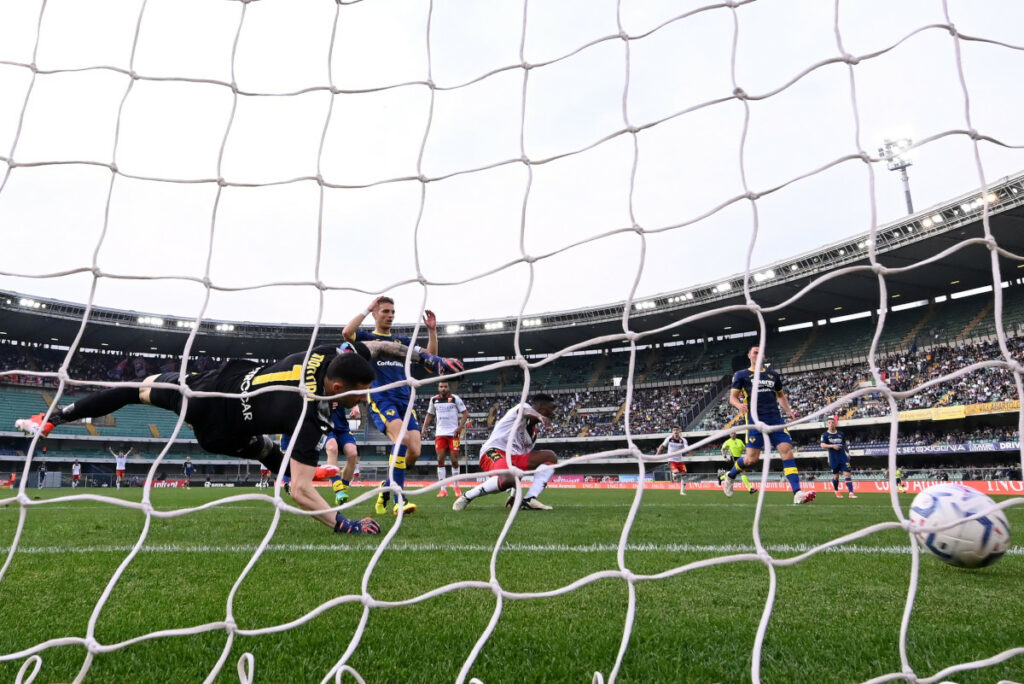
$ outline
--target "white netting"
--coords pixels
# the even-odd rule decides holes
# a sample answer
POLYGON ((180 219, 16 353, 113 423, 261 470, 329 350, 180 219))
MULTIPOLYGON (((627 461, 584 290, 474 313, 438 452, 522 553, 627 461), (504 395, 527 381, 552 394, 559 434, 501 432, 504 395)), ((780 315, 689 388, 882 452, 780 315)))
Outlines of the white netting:
MULTIPOLYGON (((527 175, 519 219, 519 254, 492 271, 526 264, 530 277, 518 314, 513 346, 516 358, 489 365, 484 370, 517 365, 524 373, 523 397, 530 393, 530 371, 575 350, 601 343, 626 342, 631 348, 625 418, 627 449, 583 457, 579 461, 615 454, 633 457, 642 476, 617 548, 617 570, 598 572, 553 591, 533 593, 508 592, 498 579, 497 563, 518 512, 513 508, 493 548, 489 582, 456 581, 399 603, 376 600, 369 592, 370 578, 383 553, 402 534, 402 516, 382 539, 364 573, 359 594, 338 596, 292 622, 255 629, 240 629, 232 609, 236 593, 271 541, 283 513, 308 515, 283 500, 279 481, 273 495, 234 495, 200 507, 170 511, 155 510, 150 497, 154 476, 182 426, 189 398, 215 395, 172 385, 186 397, 173 434, 148 473, 141 504, 86 493, 35 502, 26 492, 27 475, 37 454, 38 438, 33 439, 16 497, 0 503, 20 507, 17 529, 0 573, 1 582, 18 550, 29 508, 85 500, 138 510, 146 517, 142 532, 97 601, 84 636, 55 638, 15 653, 0 654, 0 661, 25 660, 17 681, 33 681, 47 649, 64 645, 84 646, 88 654, 75 681, 84 681, 97 654, 112 652, 145 640, 215 631, 226 634, 222 655, 206 679, 211 682, 222 673, 236 637, 269 634, 303 625, 336 604, 360 603, 363 616, 349 643, 323 681, 340 681, 343 673, 364 681, 347 663, 359 646, 372 610, 416 603, 459 589, 474 588, 492 591, 497 598, 493 616, 462 666, 457 681, 466 681, 480 652, 494 632, 506 601, 561 595, 606 578, 622 579, 628 585, 628 604, 614 666, 607 673, 595 672, 593 681, 614 681, 619 673, 634 624, 637 583, 671 577, 703 567, 743 561, 762 563, 769 570, 770 586, 752 652, 752 680, 761 681, 761 653, 776 597, 776 567, 797 564, 815 555, 887 529, 909 529, 892 485, 890 501, 897 522, 880 524, 834 539, 791 558, 776 558, 763 546, 760 533, 765 489, 762 485, 753 526, 754 552, 729 554, 683 565, 656 575, 636 575, 625 562, 631 528, 644 499, 643 470, 650 460, 632 441, 630 420, 637 346, 644 338, 713 314, 711 309, 655 330, 634 331, 631 326, 632 305, 643 273, 648 236, 681 229, 739 204, 748 203, 753 217, 745 261, 744 306, 758 321, 762 349, 767 346, 765 314, 781 309, 823 283, 846 274, 865 271, 877 274, 880 314, 868 362, 879 387, 857 391, 796 421, 802 423, 820 418, 855 396, 881 391, 891 407, 889 474, 896 472, 897 400, 933 385, 955 379, 986 366, 1012 372, 1019 396, 1024 397, 1020 364, 1011 356, 1001 324, 996 327, 1002 357, 965 367, 903 394, 888 390, 875 359, 887 312, 886 275, 915 269, 976 243, 990 249, 995 320, 1002 321, 999 256, 1024 262, 1022 258, 999 248, 990 231, 987 204, 983 213, 984 238, 964 240, 928 260, 900 269, 883 267, 876 259, 875 239, 869 245, 870 265, 841 268, 821 275, 789 301, 763 309, 751 292, 753 260, 759 237, 759 200, 791 185, 846 162, 862 162, 868 185, 873 239, 876 234, 874 157, 861 139, 856 67, 896 49, 918 33, 947 35, 955 54, 964 111, 962 126, 940 130, 916 142, 915 149, 952 136, 971 141, 981 193, 989 186, 978 145, 982 140, 1007 148, 1019 147, 975 129, 960 51, 964 41, 982 42, 1012 52, 1024 51, 1024 47, 961 33, 953 23, 946 1, 942 3, 943 21, 921 25, 902 39, 872 53, 852 55, 844 48, 840 2, 833 4, 834 53, 804 68, 780 86, 767 92, 747 93, 736 77, 737 48, 742 39, 740 11, 755 0, 716 3, 681 12, 642 32, 631 34, 622 22, 623 2, 615 4, 617 31, 594 39, 548 62, 529 64, 526 57, 531 2, 522 3, 518 62, 502 65, 465 83, 440 88, 433 82, 432 33, 433 2, 425 5, 426 80, 394 85, 345 90, 335 85, 333 56, 348 3, 335 3, 326 70, 327 82, 278 96, 290 99, 317 92, 327 96, 326 116, 320 132, 316 175, 264 183, 232 183, 221 172, 240 97, 271 97, 268 93, 244 92, 235 85, 236 55, 245 31, 250 2, 223 3, 237 10, 229 80, 149 75, 135 72, 135 57, 148 4, 139 5, 128 69, 102 65, 44 71, 36 67, 36 56, 50 10, 46 1, 40 5, 32 61, 0 61, 30 74, 6 161, 0 196, 19 169, 60 164, 91 165, 110 170, 103 226, 89 265, 44 275, 51 278, 78 272, 91 274, 92 282, 78 335, 58 373, 42 373, 23 368, 4 372, 57 378, 59 386, 47 416, 70 385, 136 386, 140 383, 99 383, 69 378, 68 367, 85 331, 99 282, 128 276, 100 271, 97 257, 106 237, 112 196, 119 179, 159 183, 203 183, 217 188, 206 242, 193 246, 196 259, 205 259, 204 277, 173 275, 166 278, 199 282, 205 289, 205 299, 195 318, 202 322, 213 291, 237 289, 210 278, 221 195, 226 187, 262 187, 311 181, 318 187, 317 255, 312 277, 300 282, 263 282, 258 288, 285 284, 318 287, 320 305, 306 358, 322 324, 325 292, 335 289, 360 290, 357 283, 334 289, 321 278, 324 190, 414 181, 419 183, 419 202, 411 241, 415 248, 415 273, 405 280, 422 286, 421 314, 431 286, 442 285, 423 276, 418 235, 429 183, 458 174, 470 174, 509 165, 522 165, 527 175), (538 263, 552 258, 575 245, 538 253, 527 251, 525 237, 535 168, 622 139, 633 147, 629 183, 629 224, 579 242, 598 242, 620 234, 636 234, 642 249, 637 272, 619 274, 626 299, 621 332, 587 340, 536 362, 528 362, 518 340, 538 263), (112 591, 146 542, 152 519, 175 517, 247 500, 273 502, 275 509, 266 534, 227 596, 223 619, 194 627, 148 633, 115 644, 96 640, 96 621, 112 591), (686 114, 729 101, 743 108, 738 164, 743 190, 690 222, 642 226, 634 205, 641 134, 686 114), (750 102, 770 99, 819 69, 846 64, 854 132, 849 151, 812 170, 764 188, 747 183, 746 143, 752 115, 750 102), (219 140, 216 177, 155 177, 121 172, 116 165, 126 105, 138 84, 202 83, 231 93, 231 112, 219 140), (638 126, 630 117, 631 60, 636 42, 707 12, 730 13, 733 24, 731 51, 732 93, 679 109, 638 126), (539 69, 564 62, 596 45, 621 45, 625 56, 621 117, 600 139, 568 152, 535 159, 526 146, 530 78, 539 69), (424 129, 419 142, 415 176, 383 179, 363 184, 335 182, 324 171, 325 145, 338 98, 346 94, 378 92, 405 85, 423 85, 429 92, 424 129), (130 76, 119 104, 110 162, 83 159, 19 162, 19 141, 38 76, 83 71, 116 72, 130 76), (423 159, 431 135, 436 95, 442 91, 457 91, 507 71, 522 77, 518 152, 505 160, 430 176, 424 172, 423 159)), ((998 663, 1024 652, 1023 646, 921 677, 914 671, 906 645, 918 579, 919 546, 911 534, 912 567, 900 635, 901 672, 882 673, 872 681, 910 680, 936 683, 958 672, 998 663)), ((239 681, 249 682, 260 665, 247 653, 237 663, 239 681)), ((181 356, 184 375, 198 329, 192 329, 181 356)), ((766 480, 773 455, 769 448, 763 460, 762 483, 766 480)), ((364 505, 370 493, 345 506, 364 505)), ((436 486, 411 493, 431 495, 436 486)), ((411 379, 413 398, 421 383, 411 379)), ((690 447, 696 449, 711 441, 710 437, 690 447)), ((8 271, 7 276, 39 276, 8 271)))

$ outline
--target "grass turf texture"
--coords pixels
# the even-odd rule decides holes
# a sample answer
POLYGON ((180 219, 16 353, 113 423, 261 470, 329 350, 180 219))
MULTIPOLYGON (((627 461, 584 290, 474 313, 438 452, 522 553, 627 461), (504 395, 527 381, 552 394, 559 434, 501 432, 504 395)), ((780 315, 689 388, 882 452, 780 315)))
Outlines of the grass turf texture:
MULTIPOLYGON (((899 670, 898 636, 911 565, 906 534, 889 530, 857 541, 857 549, 821 554, 792 567, 777 568, 778 590, 761 661, 761 679, 767 682, 854 682, 899 670)), ((170 519, 153 519, 145 551, 130 564, 97 617, 96 639, 106 645, 158 630, 188 627, 224 619, 229 591, 268 528, 274 510, 269 503, 246 501, 170 519)), ((636 584, 636 615, 619 682, 749 682, 751 651, 769 588, 769 570, 761 563, 748 561, 708 567, 636 584)), ((61 502, 29 509, 18 552, 0 585, 0 655, 53 638, 83 635, 98 598, 142 530, 144 514, 105 503, 61 502)), ((617 578, 599 580, 560 597, 505 600, 500 620, 469 674, 485 681, 590 681, 594 671, 611 672, 626 619, 628 583, 617 578)), ((1024 646, 1020 585, 1024 564, 1018 543, 1013 553, 980 572, 957 570, 923 553, 920 584, 909 635, 909 659, 920 677, 950 665, 988 657, 1008 648, 1024 646)), ((634 492, 550 490, 543 496, 554 512, 520 512, 497 560, 497 577, 506 591, 551 591, 599 571, 617 570, 616 549, 634 492)), ((378 538, 333 535, 326 527, 298 516, 284 515, 268 549, 242 584, 233 603, 238 627, 255 630, 296 620, 331 598, 357 593, 378 538)), ((409 606, 374 609, 350 664, 370 682, 451 682, 495 611, 496 597, 486 588, 459 589, 409 606)), ((369 592, 378 600, 401 601, 460 580, 488 581, 491 552, 505 519, 504 495, 481 498, 459 515, 432 494, 414 498, 420 512, 407 520, 369 579, 369 592)), ((658 574, 697 560, 751 551, 754 496, 646 491, 625 552, 626 566, 635 574, 658 574)), ((363 607, 356 602, 336 605, 305 624, 283 633, 237 637, 218 681, 237 682, 236 663, 245 651, 255 655, 255 682, 318 682, 343 653, 359 622, 363 607)), ((811 506, 793 506, 789 494, 767 494, 761 529, 762 540, 779 558, 875 523, 894 520, 887 496, 865 495, 854 501, 823 496, 811 506)), ((96 656, 86 681, 202 681, 227 643, 223 629, 202 634, 154 639, 96 656)), ((38 681, 70 681, 80 669, 85 649, 67 645, 45 651, 38 681)), ((186 508, 247 490, 153 490, 153 503, 161 510, 186 508)), ((1024 656, 953 678, 960 683, 1024 679, 1024 656)), ((0 546, 6 559, 21 507, 0 508, 0 546)), ((24 659, 0 663, 0 681, 12 681, 24 659)), ((1024 509, 1006 511, 1019 536, 1024 528, 1024 509)), ((140 500, 139 488, 102 493, 128 500, 140 500)), ((72 492, 47 490, 28 494, 48 498, 72 492)), ((395 518, 380 516, 387 530, 395 518)), ((369 500, 355 511, 373 510, 369 500)), ((900 497, 905 510, 912 496, 900 497)))

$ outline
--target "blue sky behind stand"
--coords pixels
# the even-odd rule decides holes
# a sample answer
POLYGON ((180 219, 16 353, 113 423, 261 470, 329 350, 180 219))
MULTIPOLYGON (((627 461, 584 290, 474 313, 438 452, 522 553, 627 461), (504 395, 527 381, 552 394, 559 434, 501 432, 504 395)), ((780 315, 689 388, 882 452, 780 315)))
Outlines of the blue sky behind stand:
MULTIPOLYGON (((530 273, 525 262, 485 275, 523 255, 536 256, 584 243, 535 263, 534 285, 524 312, 534 314, 625 300, 644 258, 637 298, 677 290, 743 271, 755 219, 750 201, 739 201, 692 225, 639 236, 635 231, 583 242, 633 223, 652 231, 692 221, 742 192, 740 146, 745 111, 736 98, 672 117, 697 104, 731 96, 732 35, 738 29, 734 78, 752 96, 778 89, 810 67, 838 55, 832 1, 759 0, 739 7, 711 9, 654 29, 702 4, 645 0, 529 0, 523 49, 526 63, 554 62, 525 71, 519 65, 524 2, 435 0, 428 37, 425 0, 380 0, 340 6, 333 52, 329 52, 336 5, 331 2, 150 0, 143 11, 133 69, 139 76, 187 78, 195 81, 136 80, 112 70, 41 73, 105 65, 127 70, 141 2, 52 0, 43 12, 33 84, 16 144, 16 133, 29 88, 40 2, 0 2, 0 126, 0 155, 28 165, 13 168, 0 194, 0 271, 30 276, 92 266, 93 252, 101 272, 126 276, 204 276, 212 234, 211 281, 230 289, 315 279, 320 191, 315 180, 287 181, 317 174, 318 151, 332 97, 325 89, 278 97, 240 95, 228 130, 233 101, 230 83, 232 46, 244 8, 233 79, 242 92, 281 94, 325 86, 371 92, 335 94, 318 171, 329 184, 371 186, 324 191, 320 278, 327 286, 389 292, 398 300, 398 320, 411 322, 425 294, 415 274, 437 283, 426 291, 426 303, 443 321, 515 315, 524 304, 530 273), (216 178, 218 154, 227 129, 221 172, 226 182, 213 223, 216 183, 165 183, 115 176, 106 235, 100 243, 111 173, 105 166, 45 162, 114 160, 122 174, 191 181, 216 178), (637 133, 637 168, 633 184, 634 138, 622 131, 627 43, 617 37, 616 9, 629 42, 628 116, 637 133), (426 184, 418 236, 414 233, 424 185, 410 176, 436 179, 426 184), (519 162, 520 135, 533 172, 519 162), (116 157, 113 139, 123 97, 116 157)), ((1024 108, 1017 86, 1024 75, 1024 51, 961 39, 958 49, 971 105, 968 126, 954 38, 944 28, 925 28, 947 22, 941 0, 839 2, 839 29, 845 52, 860 57, 907 40, 881 56, 863 59, 852 70, 860 129, 856 139, 849 65, 823 65, 768 99, 751 101, 743 165, 750 190, 761 193, 861 149, 874 155, 884 138, 907 136, 917 141, 969 126, 1009 145, 1024 145, 1024 108)), ((898 176, 876 163, 873 195, 866 163, 853 159, 759 198, 753 268, 870 229, 874 203, 880 224, 906 213, 898 176)), ((957 134, 915 148, 910 173, 915 205, 919 210, 982 185, 971 139, 957 134)), ((318 291, 312 287, 278 287, 212 293, 206 317, 273 322, 311 322, 317 317, 318 291)), ((100 278, 94 299, 97 305, 184 316, 199 314, 206 289, 194 282, 100 278)), ((961 33, 1023 46, 1024 5, 1018 2, 949 0, 949 18, 961 33)), ((0 277, 0 288, 75 301, 88 300, 91 273, 50 278, 0 277)), ((1024 170, 1024 152, 981 142, 985 182, 1024 170)), ((324 323, 344 323, 371 298, 348 290, 326 293, 324 323)))

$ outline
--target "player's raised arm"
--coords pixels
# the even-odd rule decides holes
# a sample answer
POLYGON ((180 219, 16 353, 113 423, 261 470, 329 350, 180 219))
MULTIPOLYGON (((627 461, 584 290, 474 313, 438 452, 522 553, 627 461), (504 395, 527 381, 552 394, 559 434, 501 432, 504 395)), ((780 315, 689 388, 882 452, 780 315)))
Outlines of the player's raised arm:
POLYGON ((436 317, 433 311, 429 310, 425 310, 423 322, 428 331, 428 342, 427 349, 428 353, 438 355, 438 349, 437 324, 436 317))
POLYGON ((356 332, 359 328, 367 316, 371 315, 375 311, 381 297, 374 298, 366 310, 358 314, 350 320, 343 330, 343 338, 347 341, 355 341, 356 337, 356 332))

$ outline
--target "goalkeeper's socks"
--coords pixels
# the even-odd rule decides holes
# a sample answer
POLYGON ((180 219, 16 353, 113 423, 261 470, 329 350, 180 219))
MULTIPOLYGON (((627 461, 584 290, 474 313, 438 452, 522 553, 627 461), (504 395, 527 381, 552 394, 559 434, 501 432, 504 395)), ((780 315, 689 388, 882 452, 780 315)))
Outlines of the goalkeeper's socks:
POLYGON ((747 490, 750 491, 751 489, 751 485, 748 477, 745 472, 741 472, 742 481, 747 490))
POLYGON ((791 457, 782 461, 784 473, 786 478, 789 482, 793 491, 796 492, 800 491, 800 481, 795 459, 791 457))
POLYGON ((465 497, 470 500, 477 498, 486 494, 490 494, 497 493, 500 489, 500 484, 498 476, 493 476, 489 478, 482 484, 475 487, 466 493, 465 497))
POLYGON ((88 417, 97 417, 107 415, 129 404, 140 404, 139 389, 132 387, 122 387, 92 393, 53 413, 50 419, 54 426, 88 417))
POLYGON ((853 487, 852 476, 848 474, 845 479, 846 486, 849 492, 853 493, 854 489, 853 487))

